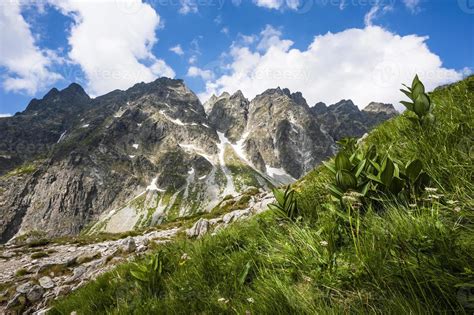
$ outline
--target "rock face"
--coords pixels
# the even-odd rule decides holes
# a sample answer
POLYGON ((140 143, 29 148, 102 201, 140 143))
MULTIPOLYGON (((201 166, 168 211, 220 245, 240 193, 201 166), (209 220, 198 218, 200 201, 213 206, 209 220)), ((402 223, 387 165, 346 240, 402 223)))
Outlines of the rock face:
POLYGON ((372 102, 361 110, 350 100, 341 100, 341 101, 328 107, 323 103, 317 103, 311 110, 313 114, 321 125, 331 136, 336 141, 348 136, 359 137, 368 132, 371 128, 384 121, 394 117, 398 114, 392 104, 388 104, 372 102))
POLYGON ((373 104, 361 113, 352 103, 351 112, 346 112, 345 107, 319 105, 311 110, 300 93, 292 93, 287 89, 269 89, 249 102, 239 90, 232 95, 225 93, 218 97, 214 96, 203 106, 195 94, 179 80, 161 78, 153 82, 137 84, 126 91, 117 90, 94 99, 90 98, 79 85, 73 84, 61 91, 53 89, 40 100, 32 100, 25 111, 8 118, 0 118, 0 244, 22 234, 35 232, 53 236, 100 232, 122 232, 171 221, 181 217, 211 211, 225 195, 235 195, 252 187, 268 190, 275 185, 286 184, 298 178, 336 151, 335 140, 343 133, 359 136, 369 128, 365 125, 392 115, 383 104, 373 104))

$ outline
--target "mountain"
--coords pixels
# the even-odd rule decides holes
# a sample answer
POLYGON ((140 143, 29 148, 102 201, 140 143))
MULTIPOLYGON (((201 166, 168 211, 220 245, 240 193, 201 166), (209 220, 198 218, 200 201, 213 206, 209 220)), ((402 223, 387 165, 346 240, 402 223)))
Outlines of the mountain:
POLYGON ((222 199, 228 195, 234 196, 256 189, 267 191, 272 187, 293 182, 336 151, 335 140, 342 134, 359 136, 376 123, 395 115, 383 104, 373 104, 361 112, 349 101, 323 108, 324 114, 309 107, 300 92, 292 93, 287 89, 269 89, 249 102, 240 91, 211 97, 203 106, 195 94, 185 86, 182 80, 162 78, 148 84, 139 83, 125 91, 117 90, 92 100, 79 85, 73 84, 61 91, 53 89, 40 100, 32 100, 25 111, 12 117, 0 119, 1 144, 0 151, 0 242, 5 242, 15 236, 38 230, 49 236, 74 235, 79 233, 110 232, 121 232, 173 221, 179 218, 212 211, 218 211, 222 199))
POLYGON ((320 125, 336 140, 349 136, 359 137, 366 133, 372 128, 382 122, 394 117, 399 114, 395 109, 392 104, 377 103, 373 102, 367 105, 364 109, 360 110, 351 100, 342 100, 337 103, 326 107, 325 103, 318 103, 310 109, 317 118, 320 125))
MULTIPOLYGON (((472 314, 474 309, 472 294, 474 255, 474 226, 472 165, 474 122, 474 76, 428 94, 434 105, 432 111, 435 119, 427 123, 419 123, 416 113, 409 111, 373 129, 357 147, 352 164, 360 165, 380 183, 369 187, 375 195, 346 190, 329 167, 317 167, 292 185, 293 194, 279 197, 275 203, 285 210, 291 207, 291 212, 275 211, 275 207, 242 221, 232 223, 224 228, 213 219, 200 219, 191 230, 206 233, 197 240, 193 240, 194 233, 154 244, 153 235, 135 235, 138 251, 144 239, 155 245, 128 264, 131 255, 115 250, 116 244, 87 244, 83 246, 54 244, 40 250, 54 250, 52 255, 67 255, 69 249, 92 252, 86 256, 93 261, 64 269, 74 275, 97 275, 97 269, 115 268, 111 271, 92 278, 90 283, 74 290, 73 294, 55 300, 55 292, 64 291, 64 276, 57 274, 38 282, 48 284, 53 281, 59 289, 48 287, 42 299, 52 299, 50 303, 43 302, 36 310, 47 309, 50 314, 103 314, 369 314, 472 314), (404 183, 402 192, 386 194, 383 182, 394 174, 392 180, 399 177, 404 183), (423 189, 402 173, 411 174, 416 163, 415 178, 431 178, 430 186, 423 189), (340 186, 345 192, 342 202, 334 197, 330 184, 340 186), (382 169, 375 168, 374 155, 387 161, 382 169), (103 261, 127 262, 116 267, 103 261), (120 253, 110 259, 110 252, 120 253), (104 255, 94 255, 99 249, 104 255)), ((30 280, 30 287, 37 283, 38 273, 33 273, 8 284, 7 304, 20 310, 23 302, 42 288, 26 290, 30 280)), ((25 248, 9 248, 5 255, 19 253, 7 262, 30 259, 25 248)), ((46 263, 54 258, 47 257, 34 264, 46 263)), ((130 245, 132 236, 124 242, 130 245)), ((335 165, 332 158, 327 165, 335 165)), ((8 270, 1 274, 14 274, 8 270)))

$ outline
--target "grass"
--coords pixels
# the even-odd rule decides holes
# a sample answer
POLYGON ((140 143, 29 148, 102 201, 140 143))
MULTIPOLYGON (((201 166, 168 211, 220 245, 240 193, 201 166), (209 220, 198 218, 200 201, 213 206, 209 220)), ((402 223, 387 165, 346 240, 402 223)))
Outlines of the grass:
MULTIPOLYGON (((363 214, 343 209, 330 198, 326 185, 330 180, 330 173, 323 167, 317 168, 294 185, 303 219, 295 223, 281 218, 270 212, 263 213, 247 221, 235 223, 213 236, 208 235, 198 240, 179 239, 155 249, 163 252, 161 277, 151 286, 136 281, 129 271, 137 267, 132 263, 127 263, 89 283, 69 296, 54 302, 50 314, 70 314, 73 310, 80 314, 313 314, 425 314, 472 313, 473 301, 462 297, 461 293, 474 285, 474 205, 473 154, 472 149, 474 129, 474 76, 461 82, 434 92, 431 96, 437 106, 434 111, 437 121, 433 126, 424 129, 407 119, 408 113, 381 125, 370 134, 365 145, 374 144, 404 162, 416 157, 422 160, 426 170, 433 179, 432 186, 438 191, 425 193, 415 205, 390 202, 383 203, 383 211, 374 212, 369 208, 363 214)), ((145 264, 145 259, 135 261, 139 266, 145 264)))
POLYGON ((48 253, 41 251, 37 252, 36 252, 32 254, 31 254, 30 258, 33 259, 37 259, 47 257, 49 256, 48 253))
POLYGON ((12 170, 6 174, 6 177, 19 176, 33 173, 37 170, 37 166, 34 164, 25 164, 23 165, 16 168, 17 169, 12 170))

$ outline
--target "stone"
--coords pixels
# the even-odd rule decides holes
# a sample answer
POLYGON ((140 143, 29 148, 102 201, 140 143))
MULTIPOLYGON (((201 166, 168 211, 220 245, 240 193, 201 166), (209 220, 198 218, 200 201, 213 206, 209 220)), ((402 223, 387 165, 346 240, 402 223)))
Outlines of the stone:
POLYGON ((10 309, 18 306, 23 305, 26 303, 26 299, 22 293, 17 293, 7 302, 6 309, 10 309))
POLYGON ((26 282, 16 287, 16 292, 25 294, 26 293, 33 287, 33 283, 31 282, 26 282))
POLYGON ((128 237, 122 241, 122 248, 125 252, 130 253, 135 251, 136 249, 136 244, 134 238, 129 236, 130 237, 128 237))
POLYGON ((191 228, 186 230, 186 233, 188 237, 194 237, 199 238, 203 236, 203 235, 207 233, 210 225, 208 220, 206 219, 200 218, 191 228))
POLYGON ((75 268, 74 268, 72 276, 69 277, 66 281, 66 283, 71 283, 76 281, 85 273, 87 269, 83 266, 79 266, 75 268))
POLYGON ((76 262, 77 264, 81 264, 89 262, 93 260, 99 259, 101 257, 101 253, 99 252, 94 252, 90 253, 85 253, 81 255, 80 255, 76 258, 76 262))
POLYGON ((55 285, 54 281, 49 277, 47 276, 43 276, 45 277, 42 277, 38 280, 40 285, 44 288, 47 289, 53 288, 55 285))
POLYGON ((57 287, 55 291, 55 295, 56 297, 60 296, 65 295, 71 292, 71 286, 67 285, 64 285, 57 287))
POLYGON ((247 209, 243 209, 245 210, 239 210, 233 211, 224 215, 222 220, 224 224, 228 224, 233 221, 239 220, 249 216, 250 215, 250 211, 247 209))
POLYGON ((138 246, 136 251, 139 252, 143 252, 147 250, 147 246, 142 244, 138 246))
POLYGON ((33 303, 39 301, 42 297, 44 293, 44 290, 42 286, 38 285, 34 285, 28 292, 26 295, 27 300, 33 303))

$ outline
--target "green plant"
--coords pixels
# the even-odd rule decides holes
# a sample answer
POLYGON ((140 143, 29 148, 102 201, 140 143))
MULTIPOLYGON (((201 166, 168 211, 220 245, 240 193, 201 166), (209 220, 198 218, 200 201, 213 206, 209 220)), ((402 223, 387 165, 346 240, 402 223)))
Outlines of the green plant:
POLYGON ((164 255, 163 251, 159 251, 158 253, 143 261, 139 263, 133 263, 130 273, 136 282, 137 286, 145 289, 160 291, 156 289, 159 288, 161 284, 164 264, 164 255))
POLYGON ((425 88, 423 84, 419 79, 418 75, 416 75, 412 82, 411 88, 404 84, 407 90, 403 89, 399 90, 409 97, 412 102, 403 101, 399 102, 404 105, 408 110, 413 112, 417 115, 419 123, 428 124, 433 123, 435 119, 434 115, 432 113, 432 108, 433 108, 430 97, 425 92, 425 88))
POLYGON ((285 190, 279 189, 277 188, 273 189, 273 193, 276 200, 276 203, 269 204, 269 208, 284 217, 287 217, 292 220, 296 220, 300 214, 298 208, 297 201, 294 190, 293 191, 289 185, 285 190))
POLYGON ((406 198, 420 194, 429 181, 428 175, 422 170, 423 166, 421 161, 417 159, 410 161, 405 165, 399 161, 392 158, 387 154, 379 154, 375 145, 373 145, 366 151, 356 146, 351 146, 347 149, 352 151, 341 150, 336 156, 333 162, 324 162, 324 165, 334 174, 334 181, 327 186, 332 195, 341 201, 348 198, 347 194, 351 193, 352 197, 361 197, 363 202, 370 200, 380 201, 382 197, 394 196, 398 196, 406 198))

